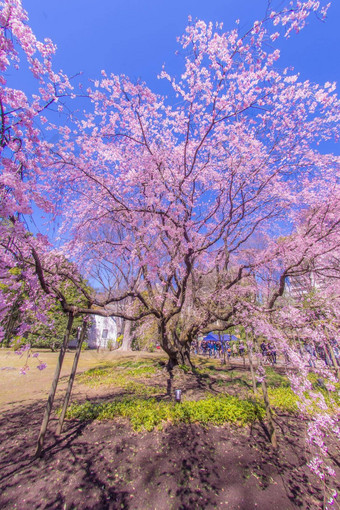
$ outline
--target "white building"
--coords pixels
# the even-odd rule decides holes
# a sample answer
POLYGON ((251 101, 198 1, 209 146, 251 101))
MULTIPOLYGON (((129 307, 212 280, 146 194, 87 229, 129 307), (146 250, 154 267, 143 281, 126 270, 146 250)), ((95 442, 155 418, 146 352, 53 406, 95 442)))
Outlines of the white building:
POLYGON ((115 320, 111 317, 103 317, 95 314, 92 318, 92 324, 89 329, 87 337, 87 341, 89 348, 108 348, 108 343, 110 340, 111 346, 113 349, 117 347, 116 341, 117 339, 117 325, 115 320))
MULTIPOLYGON (((95 349, 98 348, 108 348, 108 344, 110 340, 110 348, 113 349, 117 348, 117 325, 115 319, 111 317, 103 317, 98 315, 94 315, 90 318, 92 323, 88 330, 86 342, 87 342, 89 348, 95 349)), ((70 347, 75 347, 77 343, 77 339, 72 339, 69 344, 70 347)))
POLYGON ((290 277, 286 289, 286 295, 294 299, 302 299, 307 294, 313 291, 322 291, 322 288, 327 284, 312 271, 309 272, 300 276, 290 277))

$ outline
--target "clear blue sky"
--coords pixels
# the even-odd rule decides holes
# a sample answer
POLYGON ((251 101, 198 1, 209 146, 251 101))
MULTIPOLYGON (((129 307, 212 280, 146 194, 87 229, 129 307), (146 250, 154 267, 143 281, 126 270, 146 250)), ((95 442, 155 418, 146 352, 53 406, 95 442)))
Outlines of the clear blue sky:
MULTIPOLYGON (((182 34, 187 23, 188 15, 207 21, 223 21, 225 28, 233 27, 235 19, 241 19, 240 27, 246 29, 254 19, 262 19, 267 6, 267 0, 86 0, 23 0, 23 5, 29 14, 31 25, 39 39, 49 36, 58 47, 55 63, 57 68, 61 68, 70 75, 82 71, 87 78, 96 78, 102 69, 115 74, 127 74, 131 79, 142 78, 154 90, 160 91, 162 86, 156 77, 163 63, 167 63, 167 69, 172 72, 178 68, 179 60, 174 54, 177 48, 176 37, 182 34)), ((280 64, 284 67, 291 65, 301 73, 301 78, 322 84, 326 81, 339 81, 340 69, 340 0, 333 0, 326 23, 319 22, 313 15, 309 20, 307 26, 300 34, 295 35, 288 41, 279 43, 283 54, 280 64)), ((278 5, 281 0, 275 0, 278 5)))

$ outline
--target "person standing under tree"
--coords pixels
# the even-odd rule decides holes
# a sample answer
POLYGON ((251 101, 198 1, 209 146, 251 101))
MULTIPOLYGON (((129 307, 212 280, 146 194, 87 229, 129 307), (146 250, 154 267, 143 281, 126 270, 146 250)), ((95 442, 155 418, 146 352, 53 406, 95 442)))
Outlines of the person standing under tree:
POLYGON ((271 341, 268 345, 268 352, 270 360, 272 364, 272 365, 276 364, 276 350, 274 345, 271 341))
POLYGON ((232 348, 233 350, 233 357, 236 357, 238 353, 237 348, 237 347, 236 343, 234 343, 232 348))

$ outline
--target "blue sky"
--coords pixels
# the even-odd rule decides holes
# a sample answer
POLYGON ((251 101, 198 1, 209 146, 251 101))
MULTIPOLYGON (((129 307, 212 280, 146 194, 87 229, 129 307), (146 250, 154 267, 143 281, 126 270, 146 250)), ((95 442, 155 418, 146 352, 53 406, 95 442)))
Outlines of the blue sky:
MULTIPOLYGON (((58 47, 55 63, 57 68, 61 68, 71 76, 81 70, 86 78, 96 78, 102 69, 115 74, 125 74, 133 79, 142 78, 153 90, 162 91, 162 86, 156 77, 164 62, 170 72, 178 71, 179 59, 174 55, 177 48, 176 37, 183 33, 189 15, 207 21, 222 21, 226 29, 233 27, 235 19, 241 19, 240 27, 246 29, 256 19, 261 19, 266 10, 268 0, 96 0, 23 0, 23 5, 28 12, 31 26, 39 39, 49 36, 58 47)), ((302 79, 308 79, 322 84, 326 81, 339 81, 340 73, 340 59, 339 55, 340 43, 340 0, 333 0, 326 23, 322 23, 314 17, 309 18, 308 26, 299 34, 295 35, 289 40, 279 43, 282 54, 280 65, 284 67, 290 65, 300 72, 302 79)), ((281 0, 275 0, 278 5, 281 0)))

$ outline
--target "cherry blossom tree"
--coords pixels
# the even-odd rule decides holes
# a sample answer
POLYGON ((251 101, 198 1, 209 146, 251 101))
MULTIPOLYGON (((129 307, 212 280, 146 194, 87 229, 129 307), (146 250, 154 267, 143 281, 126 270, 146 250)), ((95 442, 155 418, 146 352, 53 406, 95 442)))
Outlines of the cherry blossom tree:
MULTIPOLYGON (((188 347, 194 335, 215 320, 227 322, 242 303, 242 294, 248 291, 242 280, 250 279, 273 255, 273 239, 296 234, 301 214, 322 202, 326 204, 337 184, 338 157, 318 151, 318 143, 336 139, 339 107, 334 84, 317 85, 299 81, 299 75, 277 67, 280 51, 272 48, 276 38, 301 29, 312 11, 326 12, 318 2, 292 2, 280 12, 268 12, 268 18, 254 24, 248 33, 240 34, 238 27, 225 33, 221 27, 199 21, 190 23, 180 41, 184 59, 183 73, 178 80, 163 70, 159 77, 168 80, 176 102, 172 105, 163 97, 154 93, 142 83, 133 83, 125 76, 107 75, 103 70, 102 78, 94 81, 87 91, 93 107, 84 113, 84 118, 60 129, 62 140, 54 153, 53 165, 55 172, 53 192, 62 205, 63 229, 71 240, 65 244, 65 251, 74 253, 89 273, 105 274, 108 291, 106 300, 92 302, 108 315, 105 305, 129 299, 133 306, 124 308, 122 315, 129 320, 151 317, 157 321, 160 343, 169 356, 171 366, 188 361, 188 347), (207 300, 217 305, 193 308, 192 303, 199 303, 199 288, 194 292, 195 283, 212 271, 219 271, 207 300), (184 318, 190 309, 195 326, 187 329, 175 325, 189 322, 184 318), (121 271, 126 275, 123 289, 114 287, 121 271)), ((303 256, 308 259, 312 246, 306 246, 303 256)))
MULTIPOLYGON (((287 373, 291 381, 292 388, 298 397, 298 407, 302 415, 310 420, 306 427, 306 437, 311 457, 309 466, 322 480, 330 495, 329 502, 334 500, 331 478, 335 473, 329 461, 328 450, 330 441, 339 441, 337 384, 339 383, 339 361, 336 355, 339 344, 339 315, 340 281, 339 263, 339 199, 338 188, 329 190, 328 201, 315 204, 313 208, 300 212, 296 219, 295 232, 288 236, 276 239, 272 246, 271 256, 256 272, 253 298, 243 303, 243 307, 239 309, 239 320, 248 333, 248 349, 254 352, 254 339, 261 338, 267 339, 286 362, 287 373)), ((259 380, 264 388, 266 375, 263 366, 263 356, 258 351, 255 355, 259 380)), ((270 403, 265 399, 271 435, 276 445, 275 428, 271 416, 270 403)))
MULTIPOLYGON (((1 283, 0 294, 0 322, 14 308, 19 306, 24 312, 36 313, 38 320, 43 320, 42 311, 48 304, 41 292, 34 265, 28 266, 24 265, 24 259, 33 259, 40 249, 46 250, 51 249, 43 236, 36 240, 27 230, 23 215, 31 214, 33 204, 49 212, 54 208, 42 190, 38 188, 39 177, 45 170, 46 161, 45 154, 52 147, 46 141, 43 132, 43 124, 47 122, 46 114, 66 95, 71 92, 71 86, 66 75, 61 72, 55 73, 52 67, 52 58, 56 48, 50 40, 38 41, 28 23, 28 17, 19 0, 4 0, 0 6, 0 145, 0 233, 1 243, 0 276, 1 283), (37 88, 30 98, 23 90, 14 87, 24 72, 32 77, 37 88), (18 295, 24 290, 28 298, 19 303, 18 295)), ((23 320, 18 334, 24 334, 29 326, 23 320)))
MULTIPOLYGON (((61 98, 73 92, 67 76, 52 70, 53 43, 39 43, 27 23, 27 16, 18 0, 4 0, 1 5, 0 23, 1 31, 0 65, 3 72, 26 63, 37 83, 37 93, 30 99, 23 91, 14 89, 1 77, 0 103, 1 123, 1 213, 1 315, 6 316, 23 281, 30 294, 32 309, 44 293, 46 309, 56 297, 69 318, 68 334, 75 314, 115 315, 129 321, 139 320, 156 323, 159 342, 169 357, 169 371, 178 363, 190 363, 190 342, 202 331, 241 325, 248 335, 267 337, 286 353, 294 366, 291 376, 292 384, 300 399, 302 412, 307 412, 314 401, 321 409, 310 426, 308 437, 326 453, 323 437, 335 424, 322 394, 317 396, 307 382, 308 369, 289 335, 292 329, 325 345, 338 323, 339 198, 338 183, 339 158, 319 148, 338 138, 339 104, 333 82, 320 85, 299 81, 299 75, 276 64, 281 55, 274 42, 303 28, 310 13, 326 16, 327 4, 314 0, 283 2, 243 35, 237 27, 225 33, 222 26, 191 20, 180 42, 184 62, 181 76, 176 78, 163 69, 159 76, 168 82, 170 100, 151 91, 144 83, 105 72, 86 89, 90 105, 81 117, 53 124, 48 112, 54 104, 61 110, 61 98), (64 248, 58 251, 42 236, 35 238, 28 233, 22 216, 31 212, 32 203, 63 218, 64 248), (295 278, 306 278, 315 273, 327 282, 327 304, 319 303, 317 312, 301 307, 296 300, 284 302, 285 288, 295 278), (84 285, 75 263, 73 272, 65 261, 73 259, 86 276, 97 277, 105 291, 101 296, 94 295, 84 285), (87 306, 69 301, 61 286, 70 281, 84 296, 87 306), (41 133, 45 122, 47 133, 58 131, 59 142, 52 146, 41 133), (270 285, 263 284, 270 275, 270 285)), ((332 371, 320 365, 319 374, 325 374, 331 391, 336 379, 332 371)), ((311 467, 322 476, 326 476, 322 457, 315 457, 311 467)), ((45 420, 46 426, 55 391, 53 387, 45 420)), ((40 454, 46 428, 43 429, 38 448, 40 454)))

